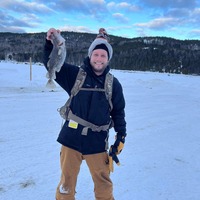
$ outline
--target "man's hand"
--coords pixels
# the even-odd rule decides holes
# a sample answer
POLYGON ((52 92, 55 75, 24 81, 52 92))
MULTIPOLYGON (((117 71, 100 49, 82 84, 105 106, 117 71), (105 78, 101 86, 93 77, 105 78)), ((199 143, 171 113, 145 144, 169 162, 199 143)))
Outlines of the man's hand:
POLYGON ((110 172, 113 172, 114 170, 114 166, 113 161, 115 161, 117 165, 120 165, 120 163, 116 153, 116 149, 112 144, 109 151, 109 168, 110 172))
POLYGON ((55 28, 50 28, 47 33, 46 39, 49 40, 51 40, 51 36, 50 38, 51 34, 57 33, 55 32, 60 33, 60 30, 56 30, 55 28))
POLYGON ((116 138, 114 145, 111 145, 109 152, 109 168, 112 173, 114 170, 113 161, 115 161, 117 165, 120 165, 119 159, 118 159, 117 155, 120 154, 124 146, 126 134, 127 133, 123 134, 117 133, 116 138))

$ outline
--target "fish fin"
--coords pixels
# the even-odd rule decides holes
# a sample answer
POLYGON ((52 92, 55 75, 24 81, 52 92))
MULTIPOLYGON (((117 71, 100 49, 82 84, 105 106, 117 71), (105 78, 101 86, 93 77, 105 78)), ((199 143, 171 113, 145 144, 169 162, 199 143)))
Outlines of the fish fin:
POLYGON ((50 68, 50 59, 52 56, 52 52, 49 57, 49 59, 47 63, 47 68, 50 68))
POLYGON ((49 79, 50 78, 49 73, 50 72, 47 72, 46 77, 47 78, 49 79))
POLYGON ((63 63, 61 66, 57 65, 56 70, 56 72, 59 72, 61 70, 63 63))
POLYGON ((53 80, 51 79, 49 79, 46 85, 47 88, 51 89, 55 89, 56 87, 56 86, 53 80))

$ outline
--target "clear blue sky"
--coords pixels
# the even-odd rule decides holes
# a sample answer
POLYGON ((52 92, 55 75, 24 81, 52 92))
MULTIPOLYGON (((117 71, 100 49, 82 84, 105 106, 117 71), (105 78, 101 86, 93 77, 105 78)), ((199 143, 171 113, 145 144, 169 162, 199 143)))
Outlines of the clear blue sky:
POLYGON ((107 30, 108 34, 113 35, 131 38, 143 36, 164 36, 179 39, 200 39, 200 0, 119 0, 114 1, 102 0, 46 0, 37 0, 33 1, 29 0, 0 0, 0 32, 25 32, 29 33, 38 32, 46 32, 51 27, 52 27, 62 30, 80 32, 97 33, 99 28, 103 27, 107 30))

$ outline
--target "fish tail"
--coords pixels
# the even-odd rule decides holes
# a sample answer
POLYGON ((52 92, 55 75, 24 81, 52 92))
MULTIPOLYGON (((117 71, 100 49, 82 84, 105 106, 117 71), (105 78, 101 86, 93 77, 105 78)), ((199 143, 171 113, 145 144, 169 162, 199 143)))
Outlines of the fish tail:
POLYGON ((51 79, 49 79, 46 85, 47 88, 51 89, 55 89, 56 87, 56 86, 53 80, 51 79))

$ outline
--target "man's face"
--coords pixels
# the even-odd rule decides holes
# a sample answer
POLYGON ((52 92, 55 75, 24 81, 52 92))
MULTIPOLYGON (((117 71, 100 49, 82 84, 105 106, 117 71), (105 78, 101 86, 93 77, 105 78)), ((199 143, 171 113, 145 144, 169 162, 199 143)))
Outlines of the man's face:
POLYGON ((90 63, 92 67, 94 72, 98 75, 101 75, 104 71, 108 64, 108 54, 106 50, 101 49, 97 49, 93 51, 90 58, 90 63))

